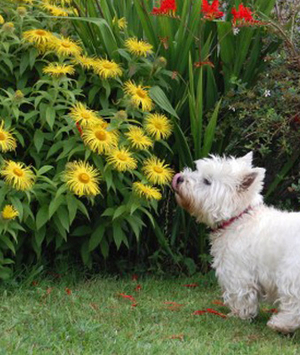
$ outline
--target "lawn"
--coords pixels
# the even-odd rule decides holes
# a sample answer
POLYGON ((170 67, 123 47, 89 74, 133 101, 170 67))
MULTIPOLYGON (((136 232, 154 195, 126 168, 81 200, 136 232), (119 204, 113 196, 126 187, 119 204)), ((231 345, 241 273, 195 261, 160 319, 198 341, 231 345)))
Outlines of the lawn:
POLYGON ((170 279, 159 279, 149 276, 135 280, 131 278, 96 277, 90 280, 70 281, 70 275, 56 278, 55 275, 44 279, 0 288, 0 306, 2 315, 0 325, 1 336, 0 343, 0 354, 172 354, 299 354, 299 332, 292 337, 285 337, 270 330, 265 326, 270 313, 263 307, 256 321, 251 323, 231 318, 225 318, 221 315, 228 313, 228 309, 220 304, 220 290, 216 285, 201 277, 170 279), (221 313, 215 314, 206 312, 202 314, 194 315, 195 311, 204 310, 208 308, 221 313))

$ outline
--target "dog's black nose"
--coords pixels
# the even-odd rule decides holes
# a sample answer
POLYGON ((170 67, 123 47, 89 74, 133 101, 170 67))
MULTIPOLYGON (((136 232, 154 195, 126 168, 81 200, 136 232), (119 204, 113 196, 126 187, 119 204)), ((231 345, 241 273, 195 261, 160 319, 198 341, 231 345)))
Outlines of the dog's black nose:
POLYGON ((179 173, 177 174, 173 177, 172 186, 175 191, 176 191, 178 185, 182 183, 183 183, 184 179, 184 177, 179 173))
POLYGON ((177 184, 179 184, 183 183, 184 179, 183 176, 179 176, 177 179, 177 184))

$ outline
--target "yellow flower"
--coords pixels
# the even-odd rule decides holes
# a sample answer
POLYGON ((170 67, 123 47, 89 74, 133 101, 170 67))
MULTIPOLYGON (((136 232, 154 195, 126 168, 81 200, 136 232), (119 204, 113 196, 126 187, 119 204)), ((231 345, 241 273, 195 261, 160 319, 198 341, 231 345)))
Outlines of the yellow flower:
POLYGON ((55 77, 58 77, 69 74, 69 75, 73 75, 75 72, 74 66, 70 65, 55 63, 51 63, 44 67, 43 69, 43 73, 48 74, 55 77))
POLYGON ((81 126, 86 127, 87 125, 96 124, 100 121, 95 111, 88 109, 85 105, 80 102, 77 102, 73 107, 70 112, 69 115, 75 122, 80 124, 81 126))
POLYGON ((11 205, 6 205, 1 212, 1 215, 3 219, 8 220, 12 220, 16 218, 19 214, 17 210, 11 205))
POLYGON ((117 24, 119 29, 119 30, 123 30, 127 28, 127 22, 125 17, 123 17, 119 19, 116 18, 118 17, 114 17, 112 22, 113 22, 114 25, 117 24))
POLYGON ((154 47, 150 44, 144 41, 140 41, 135 38, 129 38, 125 41, 125 45, 129 52, 137 56, 142 56, 146 57, 147 55, 152 53, 152 48, 154 47))
POLYGON ((131 81, 129 80, 124 84, 125 88, 124 87, 124 92, 131 97, 131 100, 132 104, 138 108, 141 106, 142 110, 145 111, 151 111, 154 105, 146 89, 147 88, 140 85, 136 85, 131 81))
POLYGON ((168 137, 171 135, 172 131, 172 125, 170 121, 165 115, 155 113, 153 114, 149 114, 146 119, 144 125, 145 131, 156 140, 169 138, 168 137))
POLYGON ((49 44, 51 49, 60 57, 62 57, 75 56, 75 57, 80 55, 82 51, 82 48, 75 42, 68 38, 64 38, 64 37, 60 39, 55 37, 49 44))
POLYGON ((50 12, 53 16, 62 17, 67 17, 68 15, 68 11, 65 9, 54 5, 48 4, 50 3, 45 3, 43 6, 43 8, 50 12))
POLYGON ((97 170, 87 163, 82 161, 75 161, 67 163, 66 168, 63 174, 63 179, 70 190, 79 197, 84 196, 95 196, 100 193, 99 185, 99 178, 100 174, 97 170))
POLYGON ((171 168, 170 169, 168 164, 165 164, 163 160, 157 159, 159 158, 153 156, 153 157, 149 158, 146 160, 142 169, 145 174, 145 175, 149 181, 150 182, 154 184, 164 185, 170 182, 174 174, 173 170, 171 168))
POLYGON ((125 134, 133 147, 137 149, 146 149, 152 146, 154 144, 153 143, 150 138, 145 135, 145 133, 142 128, 135 126, 131 126, 129 129, 129 131, 125 133, 125 134))
POLYGON ((107 160, 110 165, 111 165, 117 170, 121 172, 128 170, 132 170, 136 169, 137 165, 137 163, 136 159, 132 157, 132 153, 127 150, 129 149, 124 148, 121 148, 117 149, 111 150, 108 156, 107 160))
POLYGON ((82 135, 82 138, 85 144, 88 145, 91 150, 99 154, 106 153, 110 152, 112 148, 116 148, 118 143, 118 135, 116 131, 109 131, 100 125, 95 125, 97 126, 92 126, 85 129, 82 135))
POLYGON ((95 60, 96 59, 86 56, 82 55, 78 55, 73 60, 72 59, 73 63, 80 65, 85 69, 91 69, 93 67, 95 60))
POLYGON ((25 191, 31 189, 34 183, 35 178, 34 174, 29 167, 28 167, 23 163, 18 163, 10 160, 8 161, 4 161, 4 167, 0 171, 0 175, 4 177, 5 182, 10 185, 17 190, 25 191))
POLYGON ((133 191, 141 197, 144 197, 149 200, 153 199, 158 200, 159 200, 163 197, 162 196, 160 192, 159 189, 156 188, 148 185, 146 185, 141 182, 134 182, 133 185, 133 191))
POLYGON ((23 37, 27 42, 38 45, 44 45, 48 43, 52 40, 53 40, 54 36, 51 32, 41 29, 32 29, 34 30, 30 30, 23 32, 23 37))
POLYGON ((104 59, 96 59, 93 64, 93 68, 94 72, 104 79, 113 78, 115 78, 122 75, 122 71, 119 65, 113 61, 111 61, 104 59))
POLYGON ((11 132, 4 129, 4 122, 2 121, 0 121, 0 151, 4 152, 11 151, 15 150, 17 146, 16 141, 11 132))
POLYGON ((0 15, 0 23, 1 25, 4 24, 5 21, 2 15, 0 15))

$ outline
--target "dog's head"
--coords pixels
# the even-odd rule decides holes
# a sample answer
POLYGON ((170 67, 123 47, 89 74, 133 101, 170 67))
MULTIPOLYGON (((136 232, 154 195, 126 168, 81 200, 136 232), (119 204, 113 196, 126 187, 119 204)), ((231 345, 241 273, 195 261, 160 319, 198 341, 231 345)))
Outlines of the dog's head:
POLYGON ((224 158, 217 156, 210 156, 210 158, 202 159, 195 162, 196 166, 195 172, 187 168, 174 176, 172 184, 178 204, 185 209, 192 215, 196 217, 197 221, 205 223, 210 226, 214 227, 227 220, 238 215, 251 206, 262 202, 262 197, 260 193, 263 187, 263 181, 265 173, 265 169, 252 167, 252 151, 243 157, 239 158, 224 158))

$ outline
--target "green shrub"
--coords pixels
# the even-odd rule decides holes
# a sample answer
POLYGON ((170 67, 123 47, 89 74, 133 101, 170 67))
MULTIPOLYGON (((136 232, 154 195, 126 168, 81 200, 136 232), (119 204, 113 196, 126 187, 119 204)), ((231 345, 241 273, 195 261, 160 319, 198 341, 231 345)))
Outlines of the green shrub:
MULTIPOLYGON (((128 47, 119 49, 125 59, 122 64, 106 58, 106 53, 102 52, 102 57, 88 56, 82 43, 69 36, 70 27, 64 25, 64 21, 46 17, 40 7, 29 4, 20 16, 14 5, 7 6, 2 16, 10 25, 5 22, 0 30, 0 76, 1 80, 0 109, 1 124, 0 129, 0 209, 1 213, 0 236, 0 278, 10 277, 11 270, 8 266, 16 257, 19 261, 35 252, 37 259, 49 250, 59 254, 63 252, 80 250, 83 261, 89 268, 92 264, 92 252, 98 249, 106 259, 113 244, 118 250, 122 244, 127 248, 134 248, 147 222, 154 227, 158 203, 173 174, 169 166, 165 161, 166 151, 172 151, 165 140, 170 136, 173 125, 172 121, 160 111, 156 101, 163 107, 171 105, 157 84, 163 83, 166 72, 160 64, 152 60, 152 56, 144 57, 140 53, 132 54, 128 47), (144 75, 132 79, 133 66, 144 75), (155 100, 151 99, 149 83, 155 100), (155 72, 148 83, 149 74, 155 72)), ((64 11, 47 7, 46 11, 64 11)), ((151 54, 151 45, 146 52, 151 54)))

